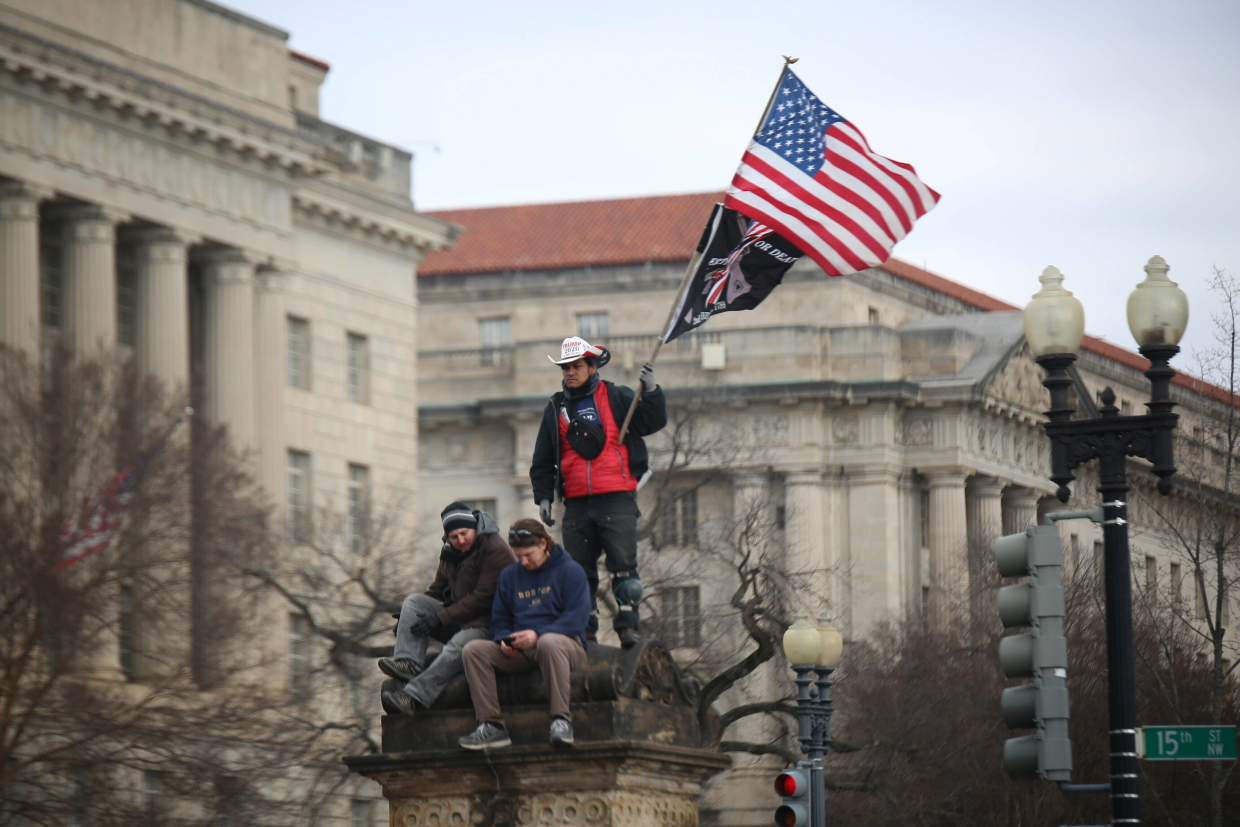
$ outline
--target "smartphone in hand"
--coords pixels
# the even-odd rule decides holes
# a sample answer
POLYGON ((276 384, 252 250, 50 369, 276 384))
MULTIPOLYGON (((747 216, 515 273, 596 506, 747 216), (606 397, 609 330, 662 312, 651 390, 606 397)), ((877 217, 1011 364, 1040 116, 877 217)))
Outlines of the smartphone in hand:
POLYGON ((501 639, 502 643, 507 645, 510 647, 514 647, 514 636, 506 636, 501 639))

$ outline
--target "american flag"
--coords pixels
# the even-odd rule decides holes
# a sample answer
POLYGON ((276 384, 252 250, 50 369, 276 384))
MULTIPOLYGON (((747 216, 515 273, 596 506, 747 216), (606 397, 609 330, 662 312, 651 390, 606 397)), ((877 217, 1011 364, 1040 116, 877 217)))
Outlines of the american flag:
MULTIPOLYGON (((150 463, 163 449, 168 439, 185 418, 178 418, 151 448, 139 455, 123 467, 93 494, 85 498, 80 507, 67 518, 58 537, 58 553, 55 568, 61 570, 71 567, 90 555, 106 547, 120 526, 137 486, 150 463)), ((193 413, 187 408, 186 415, 193 413)))
POLYGON ((889 257, 893 246, 911 230, 914 222, 936 204, 940 195, 923 184, 911 166, 874 153, 857 127, 820 101, 791 70, 786 69, 766 116, 746 151, 724 202, 726 206, 779 232, 817 262, 828 275, 841 276, 884 263, 889 257))

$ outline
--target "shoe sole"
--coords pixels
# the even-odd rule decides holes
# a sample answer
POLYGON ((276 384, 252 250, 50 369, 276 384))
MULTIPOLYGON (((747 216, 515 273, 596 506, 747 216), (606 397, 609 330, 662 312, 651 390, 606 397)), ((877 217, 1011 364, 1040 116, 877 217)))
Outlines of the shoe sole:
POLYGON ((416 716, 416 708, 411 707, 408 711, 385 699, 381 700, 383 709, 389 714, 400 714, 411 718, 416 716))
POLYGON ((552 738, 549 743, 553 746, 573 747, 575 741, 571 738, 552 738))
POLYGON ((484 744, 467 744, 458 742, 460 747, 473 751, 480 751, 490 749, 501 748, 511 746, 511 738, 500 741, 495 741, 484 744))
POLYGON ((407 673, 403 673, 396 669, 391 667, 387 664, 380 662, 378 666, 379 670, 386 675, 392 678, 408 682, 413 680, 418 675, 407 673))

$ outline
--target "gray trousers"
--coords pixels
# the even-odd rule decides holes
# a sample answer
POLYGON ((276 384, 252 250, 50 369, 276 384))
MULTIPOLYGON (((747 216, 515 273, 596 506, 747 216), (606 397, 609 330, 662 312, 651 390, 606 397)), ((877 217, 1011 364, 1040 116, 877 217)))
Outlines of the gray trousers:
MULTIPOLYGON (((413 680, 406 683, 404 692, 425 707, 430 707, 439 696, 450 679, 463 671, 462 653, 466 644, 472 641, 490 638, 489 627, 462 628, 444 642, 442 652, 413 680)), ((444 608, 442 602, 423 594, 415 594, 407 597, 403 603, 397 628, 393 657, 397 659, 409 659, 420 667, 425 667, 429 640, 428 636, 411 634, 409 628, 416 620, 432 612, 438 613, 444 608)))
POLYGON ((571 721, 569 681, 571 671, 584 669, 588 659, 579 639, 554 633, 550 633, 539 637, 534 647, 515 656, 504 654, 499 643, 487 640, 470 643, 465 650, 465 669, 477 722, 490 721, 503 724, 504 720, 498 698, 496 672, 511 674, 540 670, 549 698, 550 715, 571 721))

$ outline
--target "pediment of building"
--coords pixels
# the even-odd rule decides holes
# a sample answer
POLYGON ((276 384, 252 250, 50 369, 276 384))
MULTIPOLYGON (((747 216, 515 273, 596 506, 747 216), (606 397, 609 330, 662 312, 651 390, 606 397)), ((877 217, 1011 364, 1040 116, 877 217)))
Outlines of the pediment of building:
POLYGON ((1049 406, 1049 396, 1042 384, 1043 372, 1034 360, 1028 345, 1024 344, 1010 356, 1005 364, 994 374, 985 387, 985 395, 991 403, 999 407, 1021 412, 1041 418, 1041 413, 1049 406))

